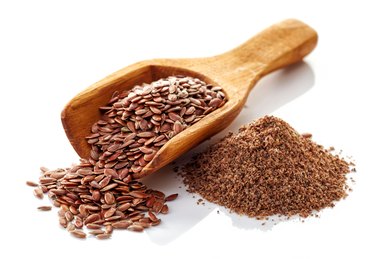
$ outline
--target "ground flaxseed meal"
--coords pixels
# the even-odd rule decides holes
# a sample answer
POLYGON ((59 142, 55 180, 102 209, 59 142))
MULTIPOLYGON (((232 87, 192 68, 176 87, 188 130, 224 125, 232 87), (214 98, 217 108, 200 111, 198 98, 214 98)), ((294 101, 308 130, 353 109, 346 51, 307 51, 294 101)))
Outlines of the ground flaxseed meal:
POLYGON ((198 193, 207 200, 226 207, 234 212, 252 217, 263 218, 273 215, 283 215, 287 216, 298 215, 305 217, 326 207, 333 207, 335 202, 347 196, 346 174, 350 172, 349 165, 346 161, 332 154, 321 146, 310 140, 311 135, 303 136, 297 133, 289 124, 278 118, 270 116, 266 116, 242 127, 237 134, 230 134, 204 152, 196 156, 193 161, 185 166, 180 172, 187 187, 190 192, 198 193))
MULTIPOLYGON (((41 167, 42 175, 39 179, 39 184, 29 181, 25 183, 35 188, 33 194, 41 200, 46 192, 55 206, 60 207, 58 214, 60 225, 65 228, 74 236, 78 238, 86 238, 86 233, 81 230, 84 226, 88 229, 93 229, 90 233, 100 239, 108 239, 114 229, 127 229, 133 231, 140 232, 149 227, 158 225, 161 220, 157 217, 158 213, 166 214, 169 210, 165 203, 177 199, 177 193, 166 197, 162 192, 150 189, 142 183, 134 179, 133 175, 140 172, 147 163, 152 160, 158 150, 170 139, 191 125, 197 122, 209 113, 222 106, 226 100, 225 96, 220 87, 210 85, 196 78, 181 76, 171 76, 142 86, 136 86, 130 90, 114 93, 106 106, 100 107, 103 114, 101 119, 92 126, 91 133, 86 140, 91 146, 90 158, 81 160, 79 164, 72 167, 53 170, 41 167)), ((38 210, 45 211, 50 210, 50 206, 40 206, 38 210)))

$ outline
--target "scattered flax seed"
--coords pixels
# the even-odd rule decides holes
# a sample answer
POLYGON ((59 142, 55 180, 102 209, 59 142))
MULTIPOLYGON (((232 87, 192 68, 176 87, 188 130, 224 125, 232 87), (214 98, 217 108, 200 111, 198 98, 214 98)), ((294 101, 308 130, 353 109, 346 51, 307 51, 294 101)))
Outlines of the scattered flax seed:
POLYGON ((59 219, 59 223, 62 227, 67 228, 68 223, 66 219, 64 218, 66 217, 60 217, 59 219))
MULTIPOLYGON (((81 163, 70 168, 51 170, 45 170, 40 178, 40 186, 34 189, 34 194, 43 197, 42 187, 47 188, 47 194, 54 205, 60 207, 58 213, 60 225, 77 238, 86 238, 85 230, 101 239, 108 239, 114 229, 127 229, 140 232, 149 227, 158 225, 161 221, 155 216, 159 213, 168 214, 168 207, 165 203, 173 200, 177 198, 178 194, 172 194, 168 196, 161 192, 156 190, 149 189, 141 182, 124 177, 115 170, 111 171, 99 168, 90 164, 87 160, 81 159, 81 163), (50 180, 52 175, 58 176, 54 180, 50 180)), ((41 206, 39 210, 47 210, 51 206, 41 206)))
POLYGON ((39 188, 35 188, 33 192, 34 192, 35 197, 36 197, 40 199, 44 198, 43 197, 43 191, 39 188))
POLYGON ((74 236, 78 238, 82 238, 82 239, 86 238, 86 235, 83 231, 79 230, 74 230, 69 232, 74 236))
POLYGON ((107 234, 111 234, 113 231, 113 226, 112 225, 109 225, 105 226, 105 233, 107 234))
POLYGON ((53 208, 50 206, 41 206, 37 208, 38 210, 43 211, 49 211, 53 208))
POLYGON ((96 238, 101 240, 105 239, 109 239, 111 236, 111 234, 108 234, 104 233, 102 234, 98 234, 97 233, 96 238))
POLYGON ((66 228, 68 232, 70 232, 75 230, 75 225, 71 223, 68 223, 66 228))
POLYGON ((100 229, 95 229, 97 230, 93 230, 89 232, 89 234, 94 235, 105 234, 105 231, 104 231, 100 229))
POLYGON ((301 136, 305 138, 312 138, 312 134, 310 133, 302 133, 301 136))
POLYGON ((37 187, 38 185, 38 184, 32 181, 26 181, 26 184, 29 186, 33 187, 37 187))
POLYGON ((166 201, 171 201, 175 200, 178 196, 177 192, 176 194, 172 194, 166 197, 165 200, 166 201))
POLYGON ((128 231, 129 230, 136 232, 143 232, 144 228, 141 226, 136 225, 132 225, 128 227, 128 231))
POLYGON ((338 156, 331 153, 310 139, 300 135, 288 124, 282 120, 271 116, 266 116, 241 128, 238 134, 231 133, 204 152, 196 156, 194 160, 185 166, 180 173, 189 191, 200 195, 209 201, 226 207, 232 211, 241 214, 260 219, 274 215, 281 215, 289 217, 295 215, 306 217, 317 211, 327 207, 333 207, 335 202, 347 197, 346 176, 350 171, 348 162, 338 156))
POLYGON ((49 169, 47 167, 41 166, 40 169, 41 172, 44 173, 49 171, 49 169))

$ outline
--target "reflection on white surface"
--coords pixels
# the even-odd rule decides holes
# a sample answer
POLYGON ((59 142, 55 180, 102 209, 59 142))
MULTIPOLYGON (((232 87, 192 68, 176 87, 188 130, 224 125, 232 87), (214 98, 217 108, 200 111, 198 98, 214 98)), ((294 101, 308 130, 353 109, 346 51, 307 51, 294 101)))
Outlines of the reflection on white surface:
POLYGON ((275 72, 261 79, 252 91, 251 91, 246 105, 248 109, 249 114, 251 118, 258 118, 271 113, 286 104, 302 95, 311 89, 315 82, 314 72, 308 63, 304 62, 300 62, 283 69, 275 72))

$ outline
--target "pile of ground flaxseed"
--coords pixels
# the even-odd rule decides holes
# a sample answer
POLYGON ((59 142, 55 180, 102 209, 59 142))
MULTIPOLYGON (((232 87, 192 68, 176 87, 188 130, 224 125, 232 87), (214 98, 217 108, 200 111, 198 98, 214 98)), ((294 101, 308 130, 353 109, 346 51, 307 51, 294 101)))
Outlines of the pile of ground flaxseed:
POLYGON ((205 199, 223 206, 237 213, 259 218, 275 215, 283 215, 287 216, 298 215, 305 217, 324 208, 334 206, 334 202, 346 197, 349 189, 346 183, 346 176, 350 171, 349 163, 313 142, 308 135, 300 135, 287 123, 276 117, 266 116, 248 125, 242 127, 238 134, 230 134, 204 152, 196 156, 193 161, 185 166, 181 171, 184 183, 188 186, 188 191, 200 194, 205 199))

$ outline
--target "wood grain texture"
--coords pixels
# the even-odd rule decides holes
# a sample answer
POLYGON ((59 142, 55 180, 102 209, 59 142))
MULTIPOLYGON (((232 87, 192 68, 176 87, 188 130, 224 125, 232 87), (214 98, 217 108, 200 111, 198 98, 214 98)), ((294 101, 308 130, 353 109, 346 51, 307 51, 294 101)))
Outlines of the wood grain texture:
POLYGON ((64 129, 69 140, 76 151, 82 158, 88 158, 90 149, 85 139, 90 133, 91 126, 100 118, 98 107, 103 106, 107 103, 114 91, 132 88, 135 84, 148 83, 172 75, 182 74, 199 78, 205 82, 221 86, 224 90, 228 98, 228 102, 221 108, 211 113, 167 142, 157 153, 153 160, 149 162, 143 170, 134 177, 138 178, 151 174, 175 159, 204 140, 227 127, 237 116, 245 103, 250 91, 261 77, 275 70, 297 62, 301 60, 314 49, 317 43, 317 34, 312 28, 298 20, 289 19, 270 27, 236 48, 220 55, 205 58, 183 59, 157 59, 138 62, 122 69, 101 80, 75 96, 66 106, 62 112, 61 117, 64 129))

